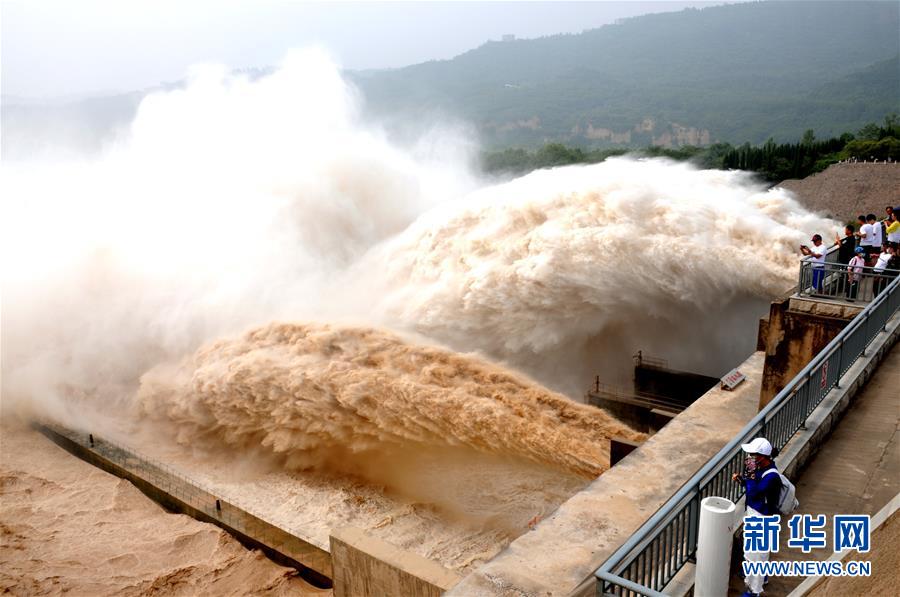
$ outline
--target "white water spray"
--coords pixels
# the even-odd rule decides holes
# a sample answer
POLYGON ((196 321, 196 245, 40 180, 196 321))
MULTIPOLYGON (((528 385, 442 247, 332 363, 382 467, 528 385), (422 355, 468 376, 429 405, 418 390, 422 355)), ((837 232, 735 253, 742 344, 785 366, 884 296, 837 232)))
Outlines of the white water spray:
POLYGON ((599 165, 540 171, 512 182, 472 191, 478 183, 464 166, 467 145, 455 134, 434 135, 417 147, 442 150, 439 156, 394 147, 376 128, 360 120, 357 97, 321 52, 292 53, 275 73, 253 80, 210 67, 193 70, 186 88, 146 97, 128 134, 96 162, 3 164, 3 403, 25 405, 67 420, 119 404, 129 413, 140 376, 158 364, 177 362, 204 344, 273 321, 343 321, 413 332, 462 352, 481 351, 577 398, 595 374, 623 375, 631 352, 642 347, 684 366, 712 374, 749 353, 758 309, 790 285, 796 265, 795 246, 814 231, 828 235, 833 224, 804 211, 785 191, 765 191, 741 173, 706 171, 658 160, 615 159, 599 165))

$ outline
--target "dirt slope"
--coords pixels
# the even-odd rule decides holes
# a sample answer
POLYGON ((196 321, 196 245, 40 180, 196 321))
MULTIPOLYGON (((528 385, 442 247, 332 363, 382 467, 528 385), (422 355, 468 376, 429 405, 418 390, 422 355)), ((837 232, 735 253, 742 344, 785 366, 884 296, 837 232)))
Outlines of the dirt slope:
POLYGON ((900 205, 900 163, 856 163, 854 164, 834 164, 824 171, 801 180, 787 180, 778 185, 795 193, 803 204, 808 208, 822 213, 842 222, 853 220, 860 214, 875 213, 879 219, 883 218, 885 206, 890 205, 895 206, 900 205))

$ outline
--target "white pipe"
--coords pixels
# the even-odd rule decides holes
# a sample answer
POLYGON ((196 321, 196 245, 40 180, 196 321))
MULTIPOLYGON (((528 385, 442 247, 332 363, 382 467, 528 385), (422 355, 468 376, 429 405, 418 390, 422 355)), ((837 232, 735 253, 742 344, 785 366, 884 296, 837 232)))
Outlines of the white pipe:
POLYGON ((699 597, 720 597, 728 594, 733 535, 735 528, 735 504, 726 498, 718 497, 706 497, 701 503, 698 538, 697 559, 694 596, 699 597))

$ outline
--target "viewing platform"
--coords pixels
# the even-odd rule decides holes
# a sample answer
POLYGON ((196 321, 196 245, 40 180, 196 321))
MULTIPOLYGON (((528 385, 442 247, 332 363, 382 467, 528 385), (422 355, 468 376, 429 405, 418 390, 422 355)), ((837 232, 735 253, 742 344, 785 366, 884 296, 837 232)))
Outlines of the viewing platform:
MULTIPOLYGON (((834 514, 855 514, 874 515, 892 500, 900 491, 900 350, 895 344, 827 439, 799 475, 793 479, 800 504, 796 514, 826 514, 829 521, 834 514)), ((782 540, 780 551, 772 555, 772 560, 822 560, 831 555, 833 546, 829 535, 828 548, 804 554, 801 550, 787 547, 782 540)), ((804 578, 790 577, 775 577, 766 585, 766 592, 775 595, 786 595, 799 585, 804 578)), ((740 588, 742 583, 731 582, 734 589, 740 588)))
MULTIPOLYGON (((769 318, 761 321, 757 348, 766 355, 757 413, 730 442, 693 474, 676 493, 604 561, 596 572, 595 595, 643 595, 651 597, 691 594, 694 589, 700 502, 707 497, 725 498, 736 504, 734 528, 740 528, 744 500, 742 487, 731 480, 731 474, 742 471, 743 459, 742 444, 755 437, 765 437, 781 452, 776 460, 781 471, 797 481, 801 512, 827 514, 872 514, 897 494, 900 468, 897 439, 899 407, 897 351, 893 348, 900 334, 900 279, 891 276, 883 286, 873 274, 870 294, 857 294, 854 300, 835 291, 827 297, 829 285, 840 288, 840 278, 848 272, 835 268, 832 278, 817 279, 818 288, 803 285, 805 273, 801 268, 801 283, 796 292, 772 303, 769 318)), ((773 579, 768 593, 784 595, 803 580, 773 579)), ((789 550, 777 557, 797 560, 789 550)), ((641 451, 641 447, 625 458, 623 464, 641 451)))

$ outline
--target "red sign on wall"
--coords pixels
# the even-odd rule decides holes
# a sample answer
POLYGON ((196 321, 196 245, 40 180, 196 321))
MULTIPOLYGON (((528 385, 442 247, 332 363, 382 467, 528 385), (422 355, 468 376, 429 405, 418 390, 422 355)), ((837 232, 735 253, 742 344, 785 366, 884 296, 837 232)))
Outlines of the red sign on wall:
POLYGON ((828 365, 829 361, 827 359, 822 366, 821 374, 821 378, 820 389, 824 390, 827 386, 828 372, 828 365))
POLYGON ((743 381, 747 378, 739 370, 735 369, 721 378, 721 388, 727 390, 732 390, 743 381))

